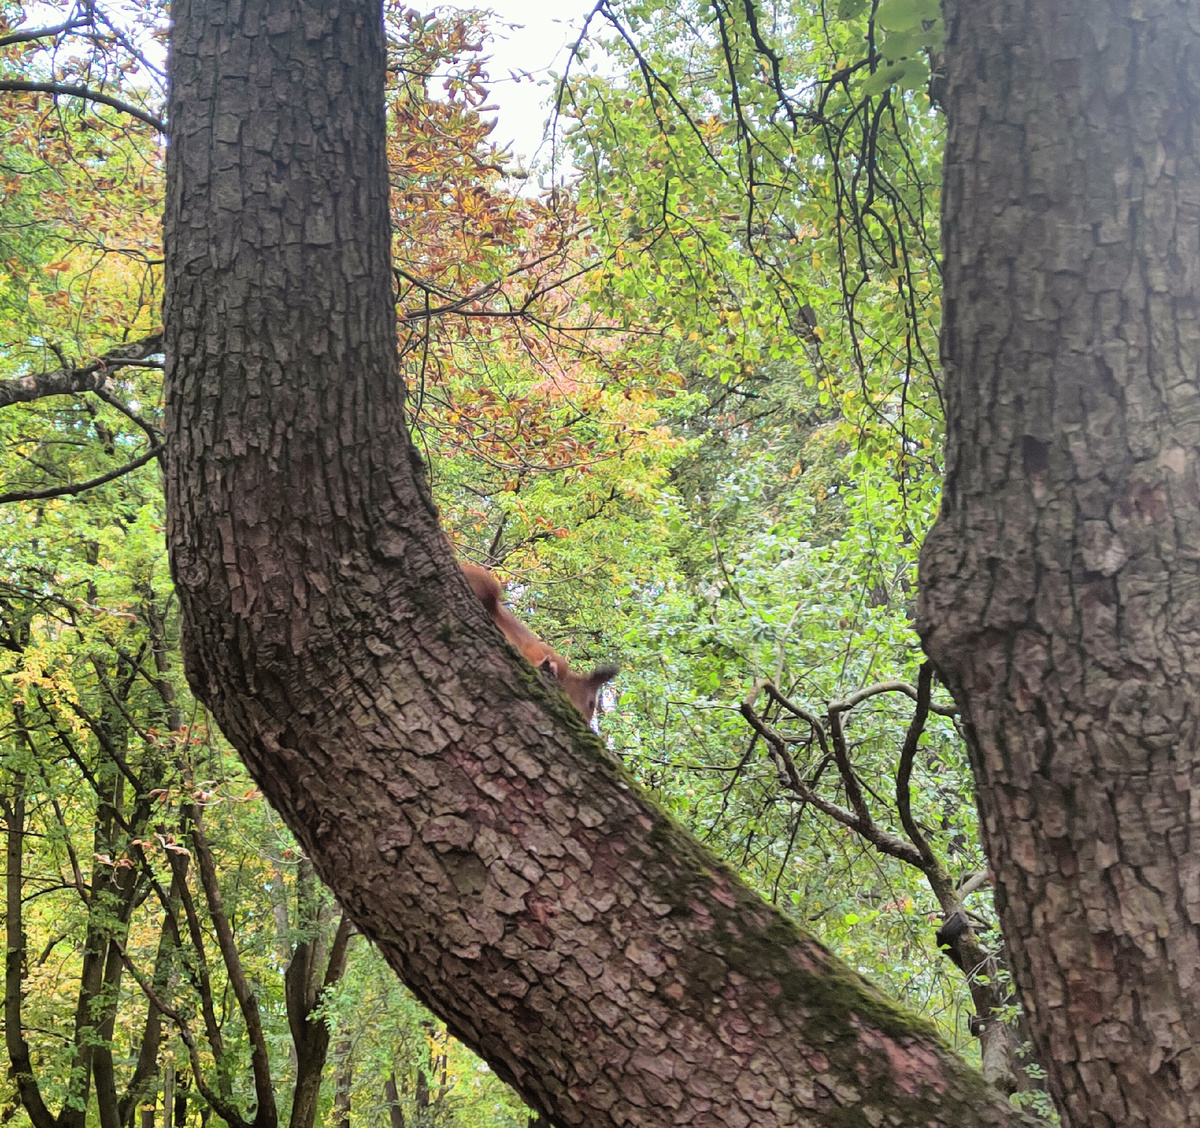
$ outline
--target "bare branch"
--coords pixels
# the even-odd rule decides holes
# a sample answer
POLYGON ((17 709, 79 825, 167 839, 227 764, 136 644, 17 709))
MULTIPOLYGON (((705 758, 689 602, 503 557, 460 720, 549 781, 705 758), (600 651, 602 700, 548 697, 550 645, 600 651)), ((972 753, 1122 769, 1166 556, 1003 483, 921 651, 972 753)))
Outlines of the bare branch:
POLYGON ((828 715, 834 761, 841 776, 850 804, 863 826, 861 833, 865 834, 875 829, 872 815, 864 797, 862 787, 851 762, 842 724, 842 714, 830 711, 828 715))
POLYGON ((78 494, 123 476, 139 468, 158 456, 164 449, 163 444, 154 444, 139 457, 104 474, 80 483, 63 486, 24 491, 14 491, 0 494, 0 504, 22 501, 35 500, 78 494))
POLYGON ((772 682, 768 681, 762 684, 773 700, 797 717, 805 721, 809 724, 816 735, 823 752, 828 753, 828 742, 825 728, 822 722, 815 714, 784 696, 772 682))
POLYGON ((901 823, 906 833, 925 861, 925 871, 940 901, 949 893, 950 883, 938 860, 912 815, 910 781, 915 756, 930 710, 930 699, 934 672, 932 662, 926 661, 920 668, 917 695, 917 706, 909 726, 899 760, 896 778, 896 803, 901 823))
POLYGON ((957 896, 961 902, 988 883, 990 876, 989 870, 982 870, 973 874, 962 883, 957 889, 957 896))
POLYGON ((122 414, 145 432, 152 443, 162 443, 162 436, 159 430, 103 387, 92 389, 97 397, 122 414))
MULTIPOLYGON (((919 701, 918 690, 909 683, 897 680, 879 683, 859 689, 845 699, 830 703, 828 710, 830 714, 845 712, 851 710, 869 698, 882 694, 896 692, 902 693, 915 702, 919 701)), ((935 704, 931 701, 928 706, 928 711, 940 716, 956 717, 960 714, 957 708, 935 704)))
POLYGON ((914 866, 924 872, 925 864, 920 854, 909 844, 870 821, 864 822, 857 813, 825 799, 802 779, 782 737, 762 721, 753 708, 751 700, 747 699, 740 707, 740 712, 757 734, 766 741, 779 763, 783 766, 789 789, 799 798, 854 831, 883 853, 914 866))
POLYGON ((50 38, 73 30, 82 26, 87 26, 92 22, 89 14, 85 16, 75 17, 58 25, 13 32, 6 35, 0 36, 0 48, 45 38, 50 38))
POLYGON ((131 103, 85 86, 74 84, 5 79, 0 81, 0 92, 36 92, 80 98, 108 106, 130 115, 150 126, 165 135, 167 126, 164 121, 131 103))

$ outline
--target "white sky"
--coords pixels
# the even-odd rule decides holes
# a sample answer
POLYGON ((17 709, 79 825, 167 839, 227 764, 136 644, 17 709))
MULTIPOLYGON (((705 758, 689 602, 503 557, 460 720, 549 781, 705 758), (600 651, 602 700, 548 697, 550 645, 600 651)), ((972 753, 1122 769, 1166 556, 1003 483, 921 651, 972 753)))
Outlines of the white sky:
MULTIPOLYGON (((499 107, 498 122, 491 139, 503 147, 511 143, 514 157, 524 163, 537 157, 555 88, 549 72, 561 74, 568 58, 567 45, 576 42, 585 19, 596 0, 451 0, 447 7, 475 7, 495 13, 489 20, 493 36, 485 51, 491 60, 489 64, 491 103, 499 107)), ((26 26, 53 24, 62 14, 56 6, 25 0, 26 26)), ((165 67, 165 49, 155 41, 142 44, 156 65, 165 67)), ((610 30, 605 22, 598 18, 593 19, 589 38, 610 30)), ((437 1, 415 0, 418 9, 428 11, 437 1)), ((601 53, 593 45, 588 66, 595 65, 601 53)), ((130 25, 120 18, 120 3, 112 5, 118 24, 130 25)))
MULTIPOLYGON (((549 116, 555 86, 549 79, 550 70, 560 75, 567 60, 567 45, 576 41, 584 20, 594 5, 594 0, 479 0, 479 7, 492 10, 493 39, 485 52, 490 55, 491 103, 499 106, 498 124, 491 138, 500 145, 512 143, 515 156, 532 159, 541 144, 544 124, 549 116), (515 80, 509 77, 509 71, 531 75, 515 80)), ((593 19, 589 37, 604 29, 600 20, 593 19)))
MULTIPOLYGON (((513 144, 514 157, 532 159, 537 155, 555 88, 549 72, 561 73, 567 61, 567 45, 576 41, 583 23, 596 0, 457 0, 457 6, 485 9, 496 13, 489 21, 494 34, 485 52, 492 58, 489 64, 491 103, 499 106, 499 122, 491 138, 500 145, 513 144), (509 77, 515 71, 521 78, 509 77)), ((26 0, 26 24, 32 27, 52 23, 61 15, 57 7, 26 0)), ((165 50, 154 42, 145 44, 155 63, 165 67, 165 50)), ((592 21, 591 34, 609 29, 598 17, 592 21)), ((419 0, 415 4, 421 10, 430 10, 419 0)), ((119 3, 113 13, 120 24, 119 3)), ((593 47, 593 61, 599 53, 593 47)))

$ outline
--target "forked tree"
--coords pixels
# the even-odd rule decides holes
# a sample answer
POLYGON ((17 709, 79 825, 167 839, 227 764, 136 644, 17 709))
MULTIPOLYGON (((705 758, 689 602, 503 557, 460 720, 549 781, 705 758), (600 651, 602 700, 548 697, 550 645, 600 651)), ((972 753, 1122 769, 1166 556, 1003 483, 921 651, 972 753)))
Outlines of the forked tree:
MULTIPOLYGON (((350 914, 417 994, 556 1125, 1016 1124, 1023 1118, 937 1041, 752 892, 637 793, 566 702, 519 665, 459 576, 407 435, 391 287, 383 112, 384 44, 378 0, 179 0, 172 28, 166 306, 169 542, 184 616, 188 676, 350 914)), ((1197 170, 1191 160, 1196 38, 1186 5, 1013 4, 984 0, 949 9, 947 358, 952 440, 947 510, 927 556, 926 637, 970 717, 985 823, 1021 986, 1058 1095, 1073 1124, 1195 1119, 1197 861, 1187 822, 1195 743, 1188 681, 1194 645, 1196 355, 1195 304, 1197 170)))

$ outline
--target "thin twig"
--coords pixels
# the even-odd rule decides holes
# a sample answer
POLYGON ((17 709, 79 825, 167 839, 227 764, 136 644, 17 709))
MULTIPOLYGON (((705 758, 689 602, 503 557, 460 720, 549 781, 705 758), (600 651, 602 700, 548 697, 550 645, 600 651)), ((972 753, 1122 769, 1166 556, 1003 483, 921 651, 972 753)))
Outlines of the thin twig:
POLYGON ((0 505, 20 501, 39 500, 78 494, 126 475, 139 468, 158 456, 165 449, 163 444, 154 444, 137 458, 106 473, 80 483, 56 487, 49 487, 37 490, 15 491, 0 494, 0 505))
POLYGON ((930 710, 930 700, 934 670, 932 662, 926 661, 920 668, 917 692, 917 706, 909 726, 901 752, 896 778, 896 803, 901 823, 909 838, 925 860, 928 874, 941 867, 928 842, 913 818, 911 808, 911 775, 916 753, 930 710))

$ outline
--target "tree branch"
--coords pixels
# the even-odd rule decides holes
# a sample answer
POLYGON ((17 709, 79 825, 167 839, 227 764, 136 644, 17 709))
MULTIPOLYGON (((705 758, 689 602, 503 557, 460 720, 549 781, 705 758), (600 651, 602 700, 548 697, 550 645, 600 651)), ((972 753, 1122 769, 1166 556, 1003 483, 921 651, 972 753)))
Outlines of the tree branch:
POLYGON ((91 892, 83 877, 76 850, 71 841, 68 827, 59 803, 57 797, 52 795, 51 802, 59 824, 63 831, 63 842, 65 846, 73 876, 73 887, 80 896, 84 905, 90 907, 91 901, 91 892))
POLYGON ((92 21, 90 11, 86 16, 72 18, 58 25, 31 29, 27 31, 16 31, 9 34, 0 36, 0 48, 22 43, 35 41, 39 39, 53 37, 73 30, 79 27, 90 25, 92 21))
POLYGON ((114 940, 113 944, 126 968, 138 984, 149 1003, 173 1021, 188 1051, 194 1080, 201 1094, 218 1116, 235 1128, 251 1128, 251 1124, 243 1117, 233 1105, 207 1086, 204 1079, 203 1067, 195 1039, 191 1032, 186 1019, 180 1011, 166 1003, 158 994, 143 974, 138 970, 121 945, 114 940))
POLYGON ((925 871, 933 884, 935 873, 943 889, 934 889, 942 902, 949 885, 941 866, 912 815, 910 781, 915 756, 930 710, 930 699, 934 672, 932 662, 926 661, 920 667, 916 707, 900 755, 896 778, 896 803, 902 826, 909 838, 925 860, 925 871))
POLYGON ((140 456, 106 473, 80 483, 34 490, 8 492, 0 494, 0 505, 19 501, 38 500, 78 494, 123 476, 143 466, 163 452, 164 444, 153 444, 140 456))
POLYGON ((78 368, 65 365, 53 371, 34 374, 0 382, 0 409, 20 402, 31 402, 48 396, 97 391, 103 387, 109 371, 125 362, 139 361, 162 350, 162 333, 158 332, 136 341, 115 348, 89 364, 78 368))
POLYGON ((961 902, 988 883, 990 879, 990 873, 987 869, 974 873, 957 888, 957 896, 961 902))
POLYGON ((122 414, 141 429, 153 443, 162 443, 162 436, 159 430, 103 387, 99 387, 92 390, 97 397, 122 414))
POLYGON ((0 92, 36 92, 75 97, 102 104, 126 113, 149 125, 161 134, 166 134, 166 122, 131 103, 78 84, 5 79, 0 81, 0 92))
POLYGON ((242 965, 231 925, 224 909, 217 879, 215 862, 202 827, 200 806, 191 804, 187 811, 192 827, 191 833, 200 875, 211 919, 233 991, 241 1011, 252 1050, 251 1058, 257 1109, 255 1123, 274 1123, 275 1107, 268 1052, 257 1002, 242 965))
POLYGON ((808 723, 816 735, 823 752, 828 754, 828 744, 826 732, 823 724, 815 714, 785 697, 771 681, 765 681, 762 685, 772 699, 796 716, 808 723))
POLYGON ((345 971, 347 962, 349 940, 358 933, 348 915, 343 912, 331 948, 322 986, 324 990, 338 983, 345 971))
POLYGON ((856 812, 825 799, 802 779, 786 747, 787 741, 762 721, 753 708, 753 699, 749 698, 741 704, 740 712, 755 732, 765 740, 784 769, 788 787, 797 797, 849 828, 876 847, 880 852, 909 864, 924 872, 926 864, 915 848, 898 837, 874 824, 869 818, 864 821, 856 812))
POLYGON ((862 787, 851 762, 843 728, 840 713, 830 710, 828 714, 833 755, 835 764, 841 776, 850 805, 862 823, 864 835, 868 830, 875 830, 872 814, 866 802, 862 787))
MULTIPOLYGON (((869 698, 886 693, 897 692, 903 693, 915 702, 919 701, 919 689, 906 682, 897 680, 879 683, 859 689, 845 699, 830 703, 828 710, 830 714, 849 711, 869 698)), ((951 706, 943 706, 929 701, 928 710, 936 715, 954 718, 959 715, 959 710, 951 706)))
MULTIPOLYGON (((221 1029, 216 1017, 211 981, 201 925, 188 883, 184 879, 180 884, 180 892, 189 936, 196 958, 184 966, 193 966, 195 970, 189 972, 189 977, 200 998, 201 1010, 206 1036, 215 1061, 219 1063, 224 1059, 225 1051, 221 1029)), ((167 858, 174 873, 187 871, 184 856, 172 851, 167 858)), ((217 1069, 217 1082, 224 1097, 230 1097, 229 1077, 225 1070, 217 1069)))

